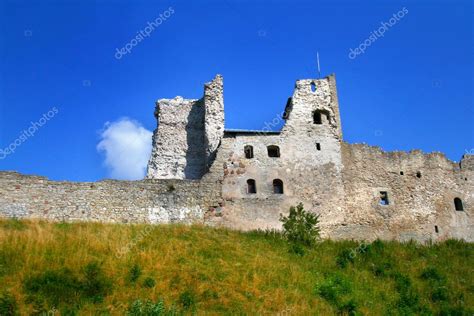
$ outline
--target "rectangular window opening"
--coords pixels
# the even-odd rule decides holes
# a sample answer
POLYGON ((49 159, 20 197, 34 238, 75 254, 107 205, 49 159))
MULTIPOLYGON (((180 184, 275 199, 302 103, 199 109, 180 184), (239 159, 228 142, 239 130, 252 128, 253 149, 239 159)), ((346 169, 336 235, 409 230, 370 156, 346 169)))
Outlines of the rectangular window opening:
POLYGON ((385 191, 381 191, 380 194, 380 199, 379 204, 382 205, 389 205, 388 193, 385 191))
POLYGON ((321 146, 320 143, 316 143, 316 148, 319 152, 321 150, 321 146))

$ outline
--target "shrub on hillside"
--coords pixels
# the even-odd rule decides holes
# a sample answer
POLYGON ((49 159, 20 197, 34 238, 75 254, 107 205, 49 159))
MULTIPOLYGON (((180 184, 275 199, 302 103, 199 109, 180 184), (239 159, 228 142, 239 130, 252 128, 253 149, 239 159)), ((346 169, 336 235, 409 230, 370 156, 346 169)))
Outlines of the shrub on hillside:
POLYGON ((152 288, 154 287, 156 283, 154 279, 151 277, 147 277, 143 282, 143 286, 147 288, 152 288))
POLYGON ((432 267, 428 267, 424 269, 421 274, 420 277, 425 280, 435 282, 440 282, 444 281, 444 276, 441 275, 441 274, 436 268, 432 267))
POLYGON ((318 239, 320 234, 319 221, 319 215, 304 210, 303 204, 299 203, 296 207, 292 206, 288 216, 280 215, 280 220, 283 224, 284 235, 289 242, 309 246, 313 246, 318 239))
POLYGON ((66 305, 73 306, 79 306, 86 301, 90 301, 94 303, 100 302, 110 291, 112 287, 112 283, 103 272, 99 264, 95 262, 91 262, 85 266, 81 277, 76 276, 71 270, 64 268, 56 270, 46 270, 45 272, 26 278, 24 282, 24 286, 29 301, 39 306, 44 302, 51 306, 62 306, 66 305))
POLYGON ((17 308, 17 303, 15 299, 10 293, 6 292, 5 292, 1 294, 0 295, 0 315, 9 316, 11 316, 18 315, 17 308))
POLYGON ((316 286, 316 292, 319 296, 323 298, 336 309, 339 315, 354 315, 357 309, 357 305, 356 301, 349 296, 352 294, 352 284, 348 278, 341 274, 337 273, 333 273, 328 276, 325 280, 316 286))
POLYGON ((65 303, 71 304, 76 302, 80 296, 80 281, 69 269, 64 268, 59 270, 49 270, 26 279, 24 283, 25 291, 29 295, 31 300, 38 301, 45 301, 51 305, 56 306, 65 303))
POLYGON ((102 269, 100 265, 96 262, 91 262, 85 266, 84 271, 84 276, 81 284, 83 295, 94 302, 101 302, 106 294, 110 291, 112 285, 111 281, 107 278, 102 269))
POLYGON ((345 268, 349 263, 353 263, 355 255, 354 254, 353 249, 343 248, 338 254, 336 258, 336 264, 341 268, 345 268))
POLYGON ((128 279, 130 283, 134 283, 138 280, 141 275, 142 272, 140 267, 138 264, 134 264, 130 269, 129 272, 128 279))
POLYGON ((190 291, 191 290, 187 290, 182 293, 181 294, 179 298, 179 302, 184 309, 188 309, 194 306, 196 302, 196 298, 194 292, 190 291))

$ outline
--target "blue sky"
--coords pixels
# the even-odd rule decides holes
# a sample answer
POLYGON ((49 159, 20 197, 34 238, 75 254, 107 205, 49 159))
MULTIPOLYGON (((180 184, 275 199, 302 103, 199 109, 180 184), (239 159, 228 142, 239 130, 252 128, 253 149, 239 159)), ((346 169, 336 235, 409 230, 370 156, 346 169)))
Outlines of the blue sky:
MULTIPOLYGON (((23 173, 43 175, 56 180, 92 181, 115 176, 105 154, 97 149, 106 128, 120 123, 123 116, 135 121, 135 132, 148 137, 157 124, 153 115, 155 100, 179 95, 190 98, 201 98, 204 84, 220 72, 224 77, 226 128, 260 129, 282 111, 297 79, 316 77, 316 51, 320 54, 322 75, 336 73, 344 138, 348 143, 363 142, 390 150, 421 149, 426 152, 441 151, 457 162, 466 151, 474 151, 473 58, 473 6, 471 0, 389 1, 231 1, 20 1, 1 0, 0 8, 0 149, 4 149, 19 139, 23 131, 55 107, 58 111, 30 137, 25 137, 13 152, 0 159, 0 170, 16 170, 23 173), (349 57, 350 49, 358 47, 370 34, 404 7, 409 12, 353 60, 349 57), (114 57, 117 48, 123 47, 169 8, 173 10, 151 33, 120 59, 114 57)), ((118 138, 105 140, 113 144, 118 138)))

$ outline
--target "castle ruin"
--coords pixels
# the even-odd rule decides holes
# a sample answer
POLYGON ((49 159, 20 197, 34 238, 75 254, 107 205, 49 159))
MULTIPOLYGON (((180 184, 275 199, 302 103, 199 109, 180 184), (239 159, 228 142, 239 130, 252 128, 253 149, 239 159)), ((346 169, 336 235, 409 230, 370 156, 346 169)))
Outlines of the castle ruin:
POLYGON ((456 238, 474 241, 474 226, 470 215, 474 206, 474 155, 464 155, 459 163, 452 162, 440 153, 425 154, 417 150, 409 152, 384 152, 380 148, 361 144, 349 144, 343 141, 335 78, 333 75, 320 79, 297 80, 293 95, 289 98, 282 114, 284 125, 280 131, 264 130, 224 130, 224 117, 223 78, 219 75, 204 87, 204 96, 200 100, 177 98, 157 100, 155 114, 159 124, 153 135, 153 147, 146 178, 140 181, 124 181, 110 180, 82 183, 50 181, 43 177, 21 175, 14 172, 0 172, 0 217, 35 218, 60 221, 95 221, 129 223, 202 223, 245 230, 255 229, 280 228, 279 215, 288 213, 290 207, 302 202, 307 210, 320 214, 322 236, 337 239, 387 239, 427 241, 456 238))

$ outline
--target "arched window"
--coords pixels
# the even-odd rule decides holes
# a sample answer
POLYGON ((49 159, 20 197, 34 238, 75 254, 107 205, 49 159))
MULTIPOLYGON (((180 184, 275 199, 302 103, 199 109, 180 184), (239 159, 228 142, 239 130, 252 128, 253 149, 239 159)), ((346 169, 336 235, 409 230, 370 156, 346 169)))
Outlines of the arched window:
POLYGON ((282 194, 284 193, 283 184, 282 180, 278 179, 274 179, 273 182, 273 192, 276 194, 282 194))
POLYGON ((463 204, 461 199, 456 197, 454 200, 455 210, 458 211, 464 211, 463 204))
POLYGON ((254 157, 253 150, 253 146, 247 145, 244 148, 245 158, 250 159, 254 157))
POLYGON ((248 179, 247 182, 247 193, 250 194, 255 194, 256 192, 256 183, 254 179, 248 179))
POLYGON ((271 157, 280 157, 280 150, 278 146, 274 145, 271 145, 267 147, 268 152, 268 156, 271 157))
POLYGON ((311 82, 310 87, 312 92, 315 92, 316 90, 316 84, 313 82, 311 82))

